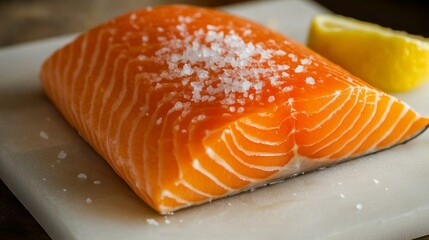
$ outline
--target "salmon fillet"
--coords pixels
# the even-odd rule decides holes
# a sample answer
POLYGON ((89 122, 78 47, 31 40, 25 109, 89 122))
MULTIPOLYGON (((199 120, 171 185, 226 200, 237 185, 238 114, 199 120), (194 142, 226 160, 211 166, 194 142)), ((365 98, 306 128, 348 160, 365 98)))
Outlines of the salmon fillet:
POLYGON ((41 81, 47 95, 70 123, 148 205, 162 214, 230 195, 320 167, 370 154, 403 143, 423 132, 429 126, 429 119, 421 116, 401 101, 374 88, 302 45, 280 34, 248 20, 215 10, 181 5, 172 5, 138 10, 116 18, 81 35, 72 42, 54 53, 41 67, 41 81))

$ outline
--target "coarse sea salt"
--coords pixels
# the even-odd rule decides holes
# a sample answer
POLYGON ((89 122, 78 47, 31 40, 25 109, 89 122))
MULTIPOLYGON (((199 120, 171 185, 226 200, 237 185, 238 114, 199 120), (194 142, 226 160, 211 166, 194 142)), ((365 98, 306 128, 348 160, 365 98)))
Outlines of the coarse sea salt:
POLYGON ((313 77, 307 77, 305 81, 306 81, 306 84, 313 85, 315 84, 315 81, 313 77))
POLYGON ((296 73, 300 73, 304 71, 304 67, 301 65, 299 65, 295 68, 294 72, 296 73))
POLYGON ((86 203, 89 203, 87 204, 92 203, 92 199, 89 197, 86 198, 86 203))
POLYGON ((356 206, 355 206, 358 210, 362 210, 363 208, 363 204, 356 204, 356 206))
POLYGON ((87 175, 84 173, 79 173, 77 176, 78 179, 85 180, 87 179, 87 175))
POLYGON ((65 159, 67 157, 67 153, 62 150, 58 153, 57 158, 60 159, 65 159))
POLYGON ((147 218, 146 221, 147 223, 154 226, 158 226, 159 224, 155 219, 151 218, 147 218))
POLYGON ((49 139, 49 135, 44 131, 42 131, 44 130, 40 131, 39 135, 41 138, 46 140, 49 139))
POLYGON ((160 125, 162 122, 162 117, 158 118, 156 121, 156 125, 160 125))
POLYGON ((101 181, 99 180, 95 180, 92 182, 96 185, 102 184, 101 183, 101 181))
POLYGON ((279 71, 288 69, 289 65, 277 64, 274 60, 274 56, 283 56, 287 53, 280 49, 266 48, 263 43, 246 42, 235 30, 222 30, 218 27, 210 25, 205 28, 196 29, 192 32, 188 30, 187 21, 182 15, 178 17, 180 24, 176 25, 176 29, 183 38, 158 39, 162 47, 155 52, 155 58, 158 63, 167 65, 168 69, 155 76, 152 81, 163 84, 169 80, 181 77, 183 86, 190 87, 192 94, 184 93, 183 97, 194 102, 209 102, 217 100, 227 108, 235 104, 238 98, 244 97, 252 101, 261 99, 265 79, 271 79, 271 86, 280 86, 289 73, 279 71))

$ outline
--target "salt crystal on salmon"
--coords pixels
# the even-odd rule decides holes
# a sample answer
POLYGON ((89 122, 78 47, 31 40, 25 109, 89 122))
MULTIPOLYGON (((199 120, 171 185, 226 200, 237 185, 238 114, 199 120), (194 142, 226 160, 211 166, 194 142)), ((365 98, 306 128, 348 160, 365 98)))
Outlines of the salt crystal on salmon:
POLYGON ((69 44, 55 52, 41 67, 41 81, 47 95, 70 123, 149 206, 163 214, 255 188, 325 166, 377 152, 406 142, 424 131, 429 126, 429 119, 421 116, 401 101, 372 87, 304 46, 282 35, 251 21, 215 10, 181 5, 171 5, 138 10, 119 17, 86 32, 69 44))

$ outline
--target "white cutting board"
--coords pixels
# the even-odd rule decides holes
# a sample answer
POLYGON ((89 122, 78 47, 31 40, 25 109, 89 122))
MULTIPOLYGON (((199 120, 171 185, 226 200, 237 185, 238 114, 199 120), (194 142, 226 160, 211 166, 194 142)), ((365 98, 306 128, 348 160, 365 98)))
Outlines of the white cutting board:
MULTIPOLYGON (((275 239, 409 239, 429 234, 429 131, 409 143, 380 153, 294 178, 278 184, 181 211, 167 217, 160 216, 144 204, 94 151, 78 135, 62 118, 43 94, 38 79, 38 69, 43 60, 55 49, 70 41, 72 37, 68 36, 11 47, 0 51, 0 171, 2 179, 45 229, 52 238, 57 239, 275 239), (65 159, 57 159, 61 150, 68 154, 65 159), (87 179, 78 178, 79 173, 86 173, 87 179), (158 222, 158 226, 148 223, 148 219, 158 222)), ((299 41, 304 43, 311 16, 325 10, 307 1, 263 1, 229 7, 224 9, 271 26, 299 41)), ((419 89, 399 96, 423 115, 429 115, 429 83, 419 89)))

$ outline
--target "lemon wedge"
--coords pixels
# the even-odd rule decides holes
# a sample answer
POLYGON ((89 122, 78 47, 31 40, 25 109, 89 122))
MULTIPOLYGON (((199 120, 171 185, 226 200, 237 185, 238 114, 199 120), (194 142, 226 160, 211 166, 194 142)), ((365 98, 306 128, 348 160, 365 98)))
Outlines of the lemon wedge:
POLYGON ((382 27, 378 25, 361 21, 354 19, 332 14, 322 14, 314 17, 312 21, 308 41, 308 46, 320 54, 372 85, 386 92, 402 92, 410 90, 419 86, 429 79, 429 39, 382 27))

